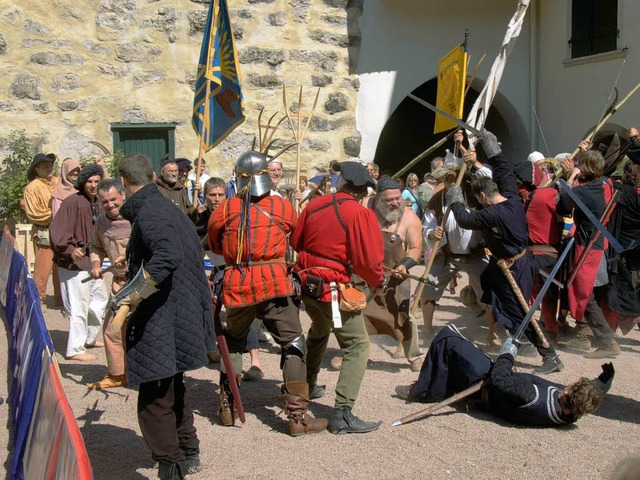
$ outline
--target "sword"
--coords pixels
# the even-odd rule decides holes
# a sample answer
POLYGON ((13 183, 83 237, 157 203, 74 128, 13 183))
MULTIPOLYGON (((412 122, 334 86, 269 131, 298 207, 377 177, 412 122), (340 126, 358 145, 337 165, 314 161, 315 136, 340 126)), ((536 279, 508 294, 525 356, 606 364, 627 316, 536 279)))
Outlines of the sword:
MULTIPOLYGON (((234 402, 234 405, 239 418, 242 423, 246 421, 244 408, 240 394, 237 380, 233 368, 229 352, 220 317, 222 302, 220 296, 221 293, 214 283, 212 290, 212 299, 214 315, 213 316, 215 332, 219 350, 223 362, 227 373, 227 377, 234 402)), ((219 385, 221 390, 223 385, 219 385)))
POLYGON ((481 132, 467 123, 455 117, 433 105, 420 98, 416 96, 411 93, 410 92, 407 96, 422 105, 440 115, 455 123, 459 126, 471 132, 478 137, 482 136, 481 132))

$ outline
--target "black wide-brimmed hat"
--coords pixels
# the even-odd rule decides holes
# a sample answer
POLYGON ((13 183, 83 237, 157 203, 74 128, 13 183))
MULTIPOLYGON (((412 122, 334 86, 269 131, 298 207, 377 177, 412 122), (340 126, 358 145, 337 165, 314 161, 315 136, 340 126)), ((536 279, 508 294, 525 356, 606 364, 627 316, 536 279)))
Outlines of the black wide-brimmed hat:
POLYGON ((352 161, 344 161, 346 162, 341 162, 336 165, 337 168, 340 172, 343 179, 356 187, 368 186, 375 187, 375 182, 365 167, 361 163, 352 161))
POLYGON ((40 164, 50 162, 52 163, 56 161, 56 155, 52 153, 48 154, 39 153, 35 155, 29 167, 27 174, 27 179, 30 181, 34 180, 37 176, 37 174, 35 170, 37 166, 42 165, 40 164))

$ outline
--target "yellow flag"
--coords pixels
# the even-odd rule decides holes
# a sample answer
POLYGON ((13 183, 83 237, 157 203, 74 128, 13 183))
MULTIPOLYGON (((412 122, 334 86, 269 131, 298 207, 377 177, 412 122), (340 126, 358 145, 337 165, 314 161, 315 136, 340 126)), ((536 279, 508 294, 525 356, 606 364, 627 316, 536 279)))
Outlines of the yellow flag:
MULTIPOLYGON (((464 96, 467 64, 467 54, 461 44, 440 59, 438 65, 437 92, 436 106, 440 109, 459 119, 462 119, 463 113, 464 96)), ((436 113, 434 129, 434 134, 455 128, 456 124, 436 113)))

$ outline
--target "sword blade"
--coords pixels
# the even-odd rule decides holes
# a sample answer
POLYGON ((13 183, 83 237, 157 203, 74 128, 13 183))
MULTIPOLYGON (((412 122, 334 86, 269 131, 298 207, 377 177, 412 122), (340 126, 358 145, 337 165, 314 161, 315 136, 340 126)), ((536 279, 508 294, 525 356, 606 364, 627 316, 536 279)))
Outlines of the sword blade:
POLYGON ((473 133, 477 136, 481 135, 480 131, 475 128, 471 126, 467 123, 455 117, 433 105, 420 98, 416 96, 411 93, 410 92, 407 96, 422 105, 440 115, 455 123, 459 126, 473 133))

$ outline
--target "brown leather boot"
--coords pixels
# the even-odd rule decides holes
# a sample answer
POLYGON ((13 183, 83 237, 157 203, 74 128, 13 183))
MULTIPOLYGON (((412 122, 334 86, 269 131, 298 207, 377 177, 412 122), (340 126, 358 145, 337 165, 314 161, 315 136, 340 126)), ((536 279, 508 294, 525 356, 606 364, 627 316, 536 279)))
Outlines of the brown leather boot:
MULTIPOLYGON (((218 414, 222 425, 227 426, 234 426, 237 412, 236 411, 232 394, 227 374, 221 372, 219 388, 219 407, 218 414)), ((240 385, 241 375, 236 375, 238 386, 240 385)))
POLYGON ((285 395, 285 408, 289 421, 289 430, 291 436, 297 436, 309 433, 316 433, 326 430, 328 423, 328 419, 317 419, 307 415, 309 400, 309 385, 305 382, 286 382, 283 386, 283 391, 285 395))

